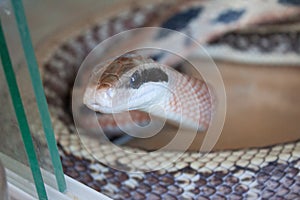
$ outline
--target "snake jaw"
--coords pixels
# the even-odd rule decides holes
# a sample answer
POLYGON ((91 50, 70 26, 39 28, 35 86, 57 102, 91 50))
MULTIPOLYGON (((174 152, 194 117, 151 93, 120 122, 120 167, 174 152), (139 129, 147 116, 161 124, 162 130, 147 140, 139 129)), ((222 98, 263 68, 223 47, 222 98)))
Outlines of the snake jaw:
POLYGON ((149 83, 143 84, 138 90, 134 89, 130 89, 130 98, 128 102, 128 107, 132 110, 139 110, 143 111, 148 112, 151 110, 150 108, 156 105, 162 105, 165 103, 164 102, 168 101, 170 95, 170 91, 168 89, 168 84, 166 83, 159 83, 151 82, 149 83))

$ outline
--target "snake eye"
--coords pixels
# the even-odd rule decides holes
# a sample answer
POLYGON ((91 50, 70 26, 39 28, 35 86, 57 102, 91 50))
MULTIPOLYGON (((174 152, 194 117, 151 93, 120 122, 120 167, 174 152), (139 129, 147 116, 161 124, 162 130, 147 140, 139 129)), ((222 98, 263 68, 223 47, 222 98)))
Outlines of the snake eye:
POLYGON ((143 82, 141 76, 138 71, 135 71, 130 78, 130 87, 134 89, 138 89, 142 84, 143 82))
POLYGON ((130 88, 137 89, 143 84, 145 83, 152 82, 168 82, 168 76, 164 71, 159 68, 148 68, 150 69, 145 69, 141 71, 135 71, 130 78, 130 85, 129 83, 130 88))

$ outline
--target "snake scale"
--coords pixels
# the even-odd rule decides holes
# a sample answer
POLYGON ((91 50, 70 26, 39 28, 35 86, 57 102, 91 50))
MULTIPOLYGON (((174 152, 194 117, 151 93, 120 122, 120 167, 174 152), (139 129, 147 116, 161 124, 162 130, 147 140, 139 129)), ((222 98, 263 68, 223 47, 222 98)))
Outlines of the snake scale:
MULTIPOLYGON (((115 199, 300 199, 300 141, 276 145, 270 147, 210 152, 203 159, 199 159, 199 152, 186 152, 167 168, 143 173, 129 173, 106 166, 98 161, 81 145, 80 140, 87 140, 91 146, 92 153, 110 160, 116 166, 129 167, 128 162, 138 167, 143 166, 148 169, 175 156, 177 152, 171 151, 161 152, 147 156, 140 157, 136 155, 126 157, 122 154, 117 154, 110 145, 100 144, 92 139, 78 137, 72 118, 70 107, 71 92, 77 71, 86 55, 101 41, 121 31, 139 27, 158 25, 190 34, 189 25, 195 23, 194 21, 205 17, 205 10, 215 8, 216 13, 209 15, 223 25, 215 30, 216 34, 200 42, 208 46, 226 45, 235 51, 246 52, 248 48, 256 48, 260 54, 270 54, 278 52, 300 56, 300 29, 291 32, 267 33, 245 33, 231 32, 241 28, 246 28, 252 24, 264 24, 275 21, 280 21, 282 16, 297 16, 289 22, 299 21, 300 2, 296 0, 278 0, 266 1, 258 0, 251 2, 246 2, 239 4, 237 0, 230 3, 221 3, 221 1, 183 1, 138 7, 122 13, 99 24, 95 24, 73 37, 62 43, 44 63, 42 68, 43 80, 58 145, 65 174, 115 199), (241 22, 242 16, 249 13, 257 18, 253 22, 245 20, 241 22), (267 9, 259 4, 272 5, 275 9, 267 9), (262 17, 265 11, 275 18, 262 17), (286 7, 289 11, 279 13, 282 7, 286 7), (261 13, 256 15, 256 11, 261 13)), ((137 152, 144 151, 127 147, 128 151, 137 152)))

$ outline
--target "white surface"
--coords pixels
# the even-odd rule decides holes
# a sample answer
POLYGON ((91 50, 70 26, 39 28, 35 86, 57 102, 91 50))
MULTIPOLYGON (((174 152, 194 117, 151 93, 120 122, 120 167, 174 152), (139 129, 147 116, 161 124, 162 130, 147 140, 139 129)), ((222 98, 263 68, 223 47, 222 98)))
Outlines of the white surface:
POLYGON ((26 193, 17 187, 10 183, 8 183, 8 191, 10 199, 11 200, 37 200, 37 199, 26 193))
POLYGON ((69 177, 65 175, 65 177, 67 184, 67 189, 68 187, 67 193, 69 196, 73 196, 74 198, 75 199, 82 200, 86 199, 91 200, 97 200, 95 199, 104 200, 112 200, 112 199, 90 188, 69 177), (75 196, 72 195, 76 194, 75 195, 75 196))
MULTIPOLYGON (((45 185, 47 194, 49 200, 85 200, 87 199, 92 200, 96 199, 105 200, 111 200, 110 198, 90 188, 71 178, 67 176, 65 176, 66 181, 68 190, 64 193, 62 193, 51 187, 47 185, 45 185)), ((19 188, 20 186, 24 188, 25 186, 28 190, 26 191, 33 191, 29 189, 34 189, 35 185, 22 177, 7 169, 6 168, 6 173, 10 181, 8 184, 8 192, 11 199, 12 200, 36 200, 37 198, 33 196, 35 194, 30 194, 25 192, 19 188)))

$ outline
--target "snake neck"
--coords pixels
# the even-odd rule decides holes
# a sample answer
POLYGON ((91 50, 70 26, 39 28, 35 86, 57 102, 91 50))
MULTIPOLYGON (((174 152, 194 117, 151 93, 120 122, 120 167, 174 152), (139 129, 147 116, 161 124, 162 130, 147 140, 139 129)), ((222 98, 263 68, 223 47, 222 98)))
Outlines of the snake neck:
POLYGON ((192 130, 203 131, 207 130, 211 120, 212 106, 212 99, 207 86, 204 81, 200 80, 196 78, 184 75, 174 70, 168 70, 168 75, 170 78, 168 84, 168 90, 167 94, 162 94, 160 106, 162 107, 164 112, 162 110, 158 110, 151 113, 157 116, 168 119, 168 121, 179 126, 181 128, 190 129, 192 130))

